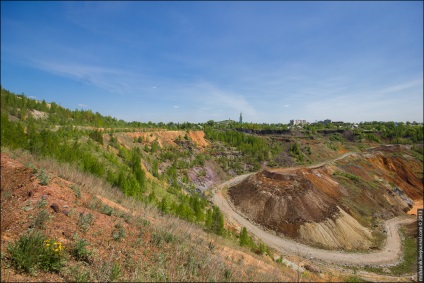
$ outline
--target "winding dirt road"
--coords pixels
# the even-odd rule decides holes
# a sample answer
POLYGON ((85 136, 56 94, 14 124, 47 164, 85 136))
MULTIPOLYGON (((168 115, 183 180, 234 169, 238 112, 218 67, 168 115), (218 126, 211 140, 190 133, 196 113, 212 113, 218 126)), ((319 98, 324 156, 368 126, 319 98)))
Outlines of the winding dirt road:
MULTIPOLYGON (((331 263, 342 265, 351 265, 358 266, 371 265, 375 266, 396 264, 399 260, 402 254, 401 240, 398 230, 398 225, 412 223, 416 218, 412 216, 410 217, 394 218, 386 221, 385 226, 387 233, 387 238, 383 249, 379 251, 367 253, 350 253, 339 251, 333 251, 320 249, 301 244, 289 239, 280 237, 266 231, 252 223, 236 211, 230 203, 224 196, 222 192, 224 188, 228 188, 239 183, 249 176, 253 173, 236 177, 222 184, 214 190, 213 201, 221 210, 230 222, 241 227, 245 226, 247 230, 259 238, 266 244, 271 247, 284 254, 299 255, 309 259, 316 259, 331 263)), ((347 153, 333 160, 314 165, 308 166, 310 168, 316 168, 351 155, 356 153, 347 153)), ((287 168, 287 170, 291 170, 295 168, 287 168)))

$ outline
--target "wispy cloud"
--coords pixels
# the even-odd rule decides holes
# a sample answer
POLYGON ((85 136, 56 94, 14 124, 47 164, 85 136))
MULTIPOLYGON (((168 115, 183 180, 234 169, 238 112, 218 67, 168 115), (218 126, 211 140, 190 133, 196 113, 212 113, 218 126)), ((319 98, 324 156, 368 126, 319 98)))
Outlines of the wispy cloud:
POLYGON ((176 109, 180 107, 181 106, 175 105, 174 104, 173 108, 177 108, 176 109))
POLYGON ((145 80, 144 76, 117 68, 113 68, 105 66, 74 63, 59 61, 52 62, 46 61, 38 60, 32 62, 31 65, 36 68, 64 77, 65 77, 104 89, 111 93, 122 94, 134 93, 143 88, 148 88, 142 84, 145 80))
POLYGON ((423 80, 413 80, 393 85, 383 86, 379 90, 368 91, 363 89, 347 91, 342 95, 330 96, 319 99, 311 99, 304 104, 302 112, 307 116, 306 119, 315 120, 323 119, 324 112, 327 118, 338 120, 343 120, 355 122, 380 120, 387 121, 387 120, 398 121, 416 120, 416 117, 422 117, 423 113, 422 105, 423 99, 422 97, 423 93, 422 88, 423 84, 423 80))
POLYGON ((88 105, 84 104, 78 104, 79 107, 83 107, 84 108, 88 107, 88 105))

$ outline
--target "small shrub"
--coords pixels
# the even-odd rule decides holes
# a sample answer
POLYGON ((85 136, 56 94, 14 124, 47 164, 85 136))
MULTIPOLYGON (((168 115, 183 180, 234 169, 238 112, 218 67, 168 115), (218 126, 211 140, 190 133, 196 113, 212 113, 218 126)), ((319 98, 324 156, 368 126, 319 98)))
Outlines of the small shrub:
POLYGON ((229 269, 225 269, 224 274, 224 276, 226 280, 230 280, 232 276, 232 274, 230 270, 229 269))
POLYGON ((141 218, 141 220, 139 217, 139 222, 141 226, 145 227, 149 227, 151 223, 150 222, 149 220, 141 218))
POLYGON ((120 264, 116 263, 113 263, 113 266, 111 262, 104 262, 98 269, 96 272, 97 281, 104 282, 109 282, 116 281, 121 277, 121 273, 120 264))
POLYGON ((43 229, 45 228, 45 224, 50 218, 50 214, 44 209, 40 211, 36 216, 33 223, 32 223, 31 227, 38 229, 43 229))
POLYGON ((106 215, 111 216, 114 210, 113 208, 108 206, 109 205, 105 205, 101 208, 100 212, 106 215))
POLYGON ((281 256, 275 261, 278 263, 282 263, 284 258, 283 259, 283 255, 279 255, 281 256))
POLYGON ((175 236, 166 231, 159 231, 152 234, 152 243, 158 246, 159 246, 164 242, 169 243, 175 240, 175 236))
POLYGON ((258 252, 261 256, 262 255, 266 254, 267 250, 267 248, 265 244, 261 242, 260 242, 258 250, 258 252))
POLYGON ((45 237, 41 232, 36 231, 32 233, 27 235, 23 235, 17 240, 13 244, 9 244, 7 248, 8 253, 10 254, 12 265, 16 270, 31 273, 31 274, 37 270, 39 263, 38 264, 39 256, 43 250, 43 244, 45 237))
POLYGON ((112 281, 116 281, 121 275, 120 264, 116 263, 114 263, 114 265, 112 267, 109 278, 111 282, 112 281))
POLYGON ((94 221, 94 217, 92 213, 87 214, 81 213, 80 213, 77 224, 80 229, 84 232, 87 232, 93 223, 94 221))
POLYGON ((116 216, 121 218, 127 223, 129 223, 131 219, 131 215, 130 215, 127 213, 117 210, 115 213, 116 216))
POLYGON ((76 241, 73 245, 70 250, 70 254, 77 260, 82 261, 89 263, 91 262, 91 258, 92 252, 86 248, 89 244, 90 243, 83 239, 79 239, 77 235, 74 237, 76 241))
POLYGON ((210 250, 212 253, 215 247, 214 243, 213 245, 213 242, 210 241, 208 245, 209 250, 210 250))
POLYGON ((41 185, 48 185, 50 181, 50 176, 42 169, 37 175, 37 176, 39 180, 41 185))
POLYGON ((37 168, 34 164, 30 163, 25 163, 25 166, 31 169, 31 173, 34 174, 38 173, 37 172, 37 168))
POLYGON ((45 207, 47 203, 48 202, 44 199, 40 200, 35 204, 36 209, 37 208, 45 208, 45 207))
POLYGON ((112 232, 112 237, 115 241, 119 241, 126 237, 126 233, 124 228, 123 227, 121 223, 117 223, 115 226, 115 228, 112 232))
POLYGON ((88 271, 83 270, 81 266, 73 266, 71 267, 70 268, 70 272, 72 276, 72 280, 69 281, 76 282, 90 282, 90 272, 88 271))
POLYGON ((75 194, 75 195, 77 198, 81 198, 81 193, 79 187, 78 187, 74 185, 72 185, 71 188, 75 194))

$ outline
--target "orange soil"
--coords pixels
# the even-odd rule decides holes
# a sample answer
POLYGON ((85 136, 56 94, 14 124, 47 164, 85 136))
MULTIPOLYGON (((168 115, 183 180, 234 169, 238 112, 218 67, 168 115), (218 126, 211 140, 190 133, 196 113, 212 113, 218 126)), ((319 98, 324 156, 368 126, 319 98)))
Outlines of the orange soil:
POLYGON ((408 214, 413 215, 417 215, 417 210, 419 209, 423 209, 423 200, 418 200, 414 202, 414 205, 410 211, 408 211, 408 214))
POLYGON ((205 148, 205 147, 209 146, 209 143, 204 139, 205 133, 202 131, 191 131, 190 130, 189 135, 192 140, 197 146, 201 148, 205 148))
POLYGON ((97 198, 104 204, 112 208, 117 209, 123 211, 127 213, 131 213, 130 212, 129 210, 114 202, 110 200, 99 195, 96 195, 97 198))
MULTIPOLYGON (((166 146, 176 146, 175 140, 179 137, 184 138, 186 131, 170 131, 162 130, 164 131, 144 132, 131 132, 127 133, 129 137, 133 138, 137 138, 142 137, 146 142, 150 144, 156 139, 161 147, 166 146)), ((198 148, 202 149, 210 145, 204 138, 205 133, 202 131, 190 131, 188 135, 198 148)))

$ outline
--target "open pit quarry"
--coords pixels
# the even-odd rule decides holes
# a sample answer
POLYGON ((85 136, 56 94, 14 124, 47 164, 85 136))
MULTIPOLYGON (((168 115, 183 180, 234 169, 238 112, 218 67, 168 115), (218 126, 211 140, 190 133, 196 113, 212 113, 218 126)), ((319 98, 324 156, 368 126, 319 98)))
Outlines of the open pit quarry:
POLYGON ((376 254, 369 263, 395 263, 399 258, 401 252, 398 235, 396 224, 414 222, 413 218, 407 214, 413 206, 422 200, 423 190, 423 164, 408 153, 408 147, 398 146, 382 146, 357 153, 345 154, 339 158, 313 166, 290 168, 266 169, 256 173, 239 177, 220 187, 225 191, 218 191, 214 200, 229 217, 243 227, 246 222, 241 223, 239 216, 253 225, 249 230, 266 243, 286 251, 294 251, 300 248, 299 254, 307 254, 311 257, 326 259, 337 258, 333 253, 343 251, 341 260, 349 263, 362 264, 351 252, 370 252, 376 254), (378 233, 385 239, 376 240, 378 233), (223 205, 225 194, 228 206, 223 205), (255 234, 255 228, 262 231, 255 234), (287 241, 279 242, 278 237, 287 241))

